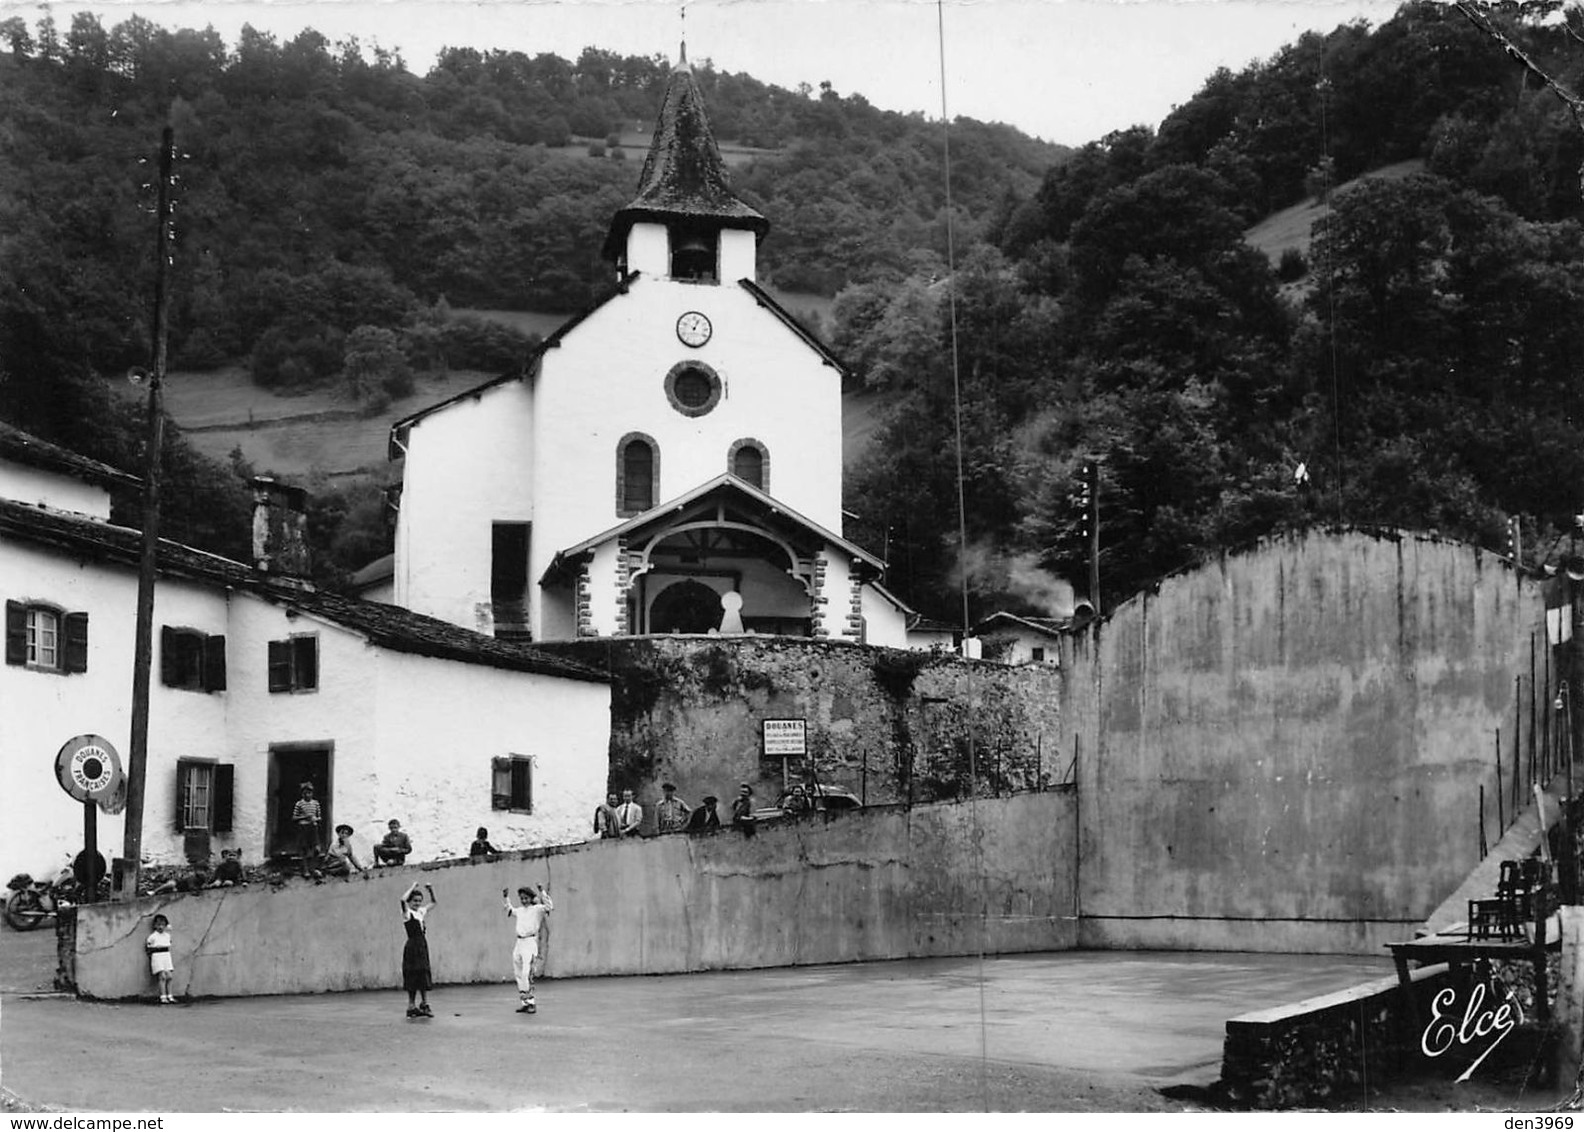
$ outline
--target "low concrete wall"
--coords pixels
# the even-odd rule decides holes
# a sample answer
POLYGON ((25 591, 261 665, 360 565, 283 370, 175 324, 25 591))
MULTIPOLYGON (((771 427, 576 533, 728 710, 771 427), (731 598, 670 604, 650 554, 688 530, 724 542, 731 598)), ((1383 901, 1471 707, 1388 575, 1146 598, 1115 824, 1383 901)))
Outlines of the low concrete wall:
POLYGON ((163 912, 172 922, 176 994, 199 996, 301 993, 399 986, 403 939, 397 900, 414 878, 433 885, 439 903, 428 924, 431 956, 438 983, 499 982, 509 979, 512 933, 500 905, 500 889, 544 882, 556 903, 546 952, 548 976, 658 973, 948 955, 1059 950, 1075 946, 1075 797, 1069 792, 1047 792, 908 808, 897 806, 768 825, 751 838, 731 829, 715 834, 587 843, 529 852, 496 862, 446 862, 324 882, 217 890, 80 909, 76 945, 76 988, 86 996, 114 999, 153 993, 142 946, 153 914, 163 912))
POLYGON ((1413 972, 1415 995, 1411 1000, 1395 975, 1334 993, 1241 1016, 1227 1021, 1220 1091, 1226 1102, 1241 1108, 1277 1109, 1341 1101, 1374 1088, 1414 1063, 1420 1023, 1412 1007, 1415 1000, 1428 1000, 1450 981, 1447 966, 1439 963, 1413 972))

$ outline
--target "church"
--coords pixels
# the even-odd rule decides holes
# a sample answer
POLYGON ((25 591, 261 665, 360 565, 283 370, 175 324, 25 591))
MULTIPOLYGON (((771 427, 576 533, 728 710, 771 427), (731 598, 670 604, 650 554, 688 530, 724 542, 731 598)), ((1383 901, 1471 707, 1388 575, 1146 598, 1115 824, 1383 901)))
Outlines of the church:
POLYGON ((883 587, 884 562, 842 535, 842 364, 756 281, 758 247, 770 227, 765 217, 734 195, 685 52, 671 75, 635 197, 613 217, 603 251, 617 272, 614 293, 554 331, 521 368, 396 421, 390 432, 390 455, 403 466, 389 601, 497 637, 549 641, 647 634, 777 634, 908 648, 917 615, 883 587))

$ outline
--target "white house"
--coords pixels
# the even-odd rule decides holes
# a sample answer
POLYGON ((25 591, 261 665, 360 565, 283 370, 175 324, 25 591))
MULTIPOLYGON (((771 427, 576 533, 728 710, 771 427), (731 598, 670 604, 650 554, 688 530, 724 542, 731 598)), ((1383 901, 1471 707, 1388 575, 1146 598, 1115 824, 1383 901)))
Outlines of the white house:
POLYGON ((989 616, 974 627, 974 636, 979 639, 983 658, 1011 665, 1042 664, 1057 664, 1059 657, 1058 643, 1062 635, 1073 627, 1073 617, 1053 618, 1022 616, 1003 611, 989 616))
MULTIPOLYGON (((250 862, 288 850, 290 809, 305 780, 317 786, 328 829, 343 821, 373 840, 395 816, 413 836, 415 860, 464 855, 477 826, 488 826, 495 845, 515 849, 583 838, 590 800, 604 796, 608 765, 610 687, 603 675, 513 642, 495 640, 407 610, 331 595, 276 571, 292 556, 266 541, 292 529, 293 492, 264 484, 255 525, 257 559, 267 570, 162 541, 155 600, 143 846, 146 859, 163 864, 236 846, 250 862)), ((109 522, 108 485, 136 483, 130 477, 0 425, 0 589, 6 608, 6 661, 0 668, 0 807, 0 866, 39 873, 59 866, 82 845, 82 808, 55 781, 55 753, 76 735, 101 734, 125 757, 129 747, 139 531, 109 522)), ((124 819, 100 814, 97 833, 106 857, 120 853, 124 819)))
POLYGON ((763 632, 907 646, 911 610, 879 587, 885 564, 842 536, 841 364, 756 282, 757 247, 769 223, 733 195, 687 62, 674 68, 635 199, 614 216, 604 250, 617 268, 618 291, 551 334, 525 366, 394 423, 390 454, 404 463, 390 592, 397 605, 497 636, 552 640, 645 633, 763 632))

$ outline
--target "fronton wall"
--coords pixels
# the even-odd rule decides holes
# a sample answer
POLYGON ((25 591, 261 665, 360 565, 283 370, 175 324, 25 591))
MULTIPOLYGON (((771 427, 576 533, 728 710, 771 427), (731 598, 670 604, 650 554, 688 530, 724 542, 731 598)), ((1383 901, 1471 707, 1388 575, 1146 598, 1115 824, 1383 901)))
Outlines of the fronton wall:
POLYGON ((1164 582, 1156 592, 1135 599, 1065 648, 1064 745, 1076 751, 1082 816, 1081 889, 1083 946, 1379 953, 1386 940, 1406 938, 1479 860, 1480 786, 1486 789, 1487 831, 1495 842, 1496 737, 1510 762, 1515 725, 1529 738, 1531 705, 1548 703, 1546 647, 1538 588, 1495 556, 1432 537, 1348 530, 1283 536, 1164 582))

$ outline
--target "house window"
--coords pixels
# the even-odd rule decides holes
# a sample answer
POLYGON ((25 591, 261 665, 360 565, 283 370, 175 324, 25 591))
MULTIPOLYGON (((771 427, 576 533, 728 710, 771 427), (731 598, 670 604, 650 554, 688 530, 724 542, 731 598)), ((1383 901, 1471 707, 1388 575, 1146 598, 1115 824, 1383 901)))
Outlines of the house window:
POLYGON ((176 831, 182 833, 197 830, 220 833, 232 831, 234 766, 203 759, 177 759, 174 819, 176 831))
POLYGON ((623 437, 618 446, 617 475, 617 513, 626 516, 637 515, 652 508, 656 501, 656 486, 658 479, 658 447, 652 438, 640 433, 632 433, 623 437))
POLYGON ((736 477, 763 491, 768 491, 768 459, 764 446, 758 441, 751 439, 742 439, 733 443, 728 455, 728 470, 736 477))
POLYGON ((714 369, 703 363, 689 360, 675 365, 667 374, 665 381, 666 394, 673 408, 684 416, 699 417, 711 411, 721 399, 723 388, 721 380, 714 369))
POLYGON ((517 755, 497 757, 492 760, 492 809, 528 812, 532 811, 532 760, 528 757, 517 755))
POLYGON ((225 639, 224 635, 210 635, 194 629, 163 626, 161 630, 161 680, 165 686, 205 692, 222 691, 226 686, 225 639))
POLYGON ((78 673, 87 671, 88 614, 84 612, 64 612, 49 604, 12 601, 6 601, 6 663, 44 671, 78 673))
POLYGON ((528 547, 530 524, 519 522, 497 522, 492 525, 491 597, 493 602, 522 602, 527 588, 528 566, 528 547))
POLYGON ((1042 647, 1031 647, 1031 657, 1033 662, 1040 663, 1045 660, 1045 649, 1042 647))
POLYGON ((268 642, 268 684, 270 692, 290 692, 311 691, 317 688, 318 655, 317 651, 318 635, 308 634, 268 642))
POLYGON ((27 663, 40 667, 53 669, 59 667, 59 617, 55 612, 35 607, 27 609, 26 618, 27 648, 27 663))

